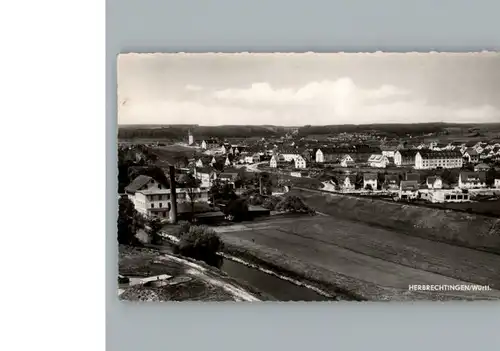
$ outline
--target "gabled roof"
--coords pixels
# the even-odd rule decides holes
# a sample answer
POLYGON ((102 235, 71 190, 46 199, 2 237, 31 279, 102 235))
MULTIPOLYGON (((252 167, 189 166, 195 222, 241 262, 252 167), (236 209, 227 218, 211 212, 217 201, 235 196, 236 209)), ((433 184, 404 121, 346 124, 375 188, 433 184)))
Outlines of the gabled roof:
POLYGON ((402 157, 415 157, 417 153, 420 150, 410 149, 399 149, 401 150, 396 151, 400 153, 402 157))
POLYGON ((419 184, 417 181, 413 180, 408 180, 404 181, 401 181, 400 186, 402 191, 403 190, 418 190, 419 188, 419 184))
POLYGON ((381 162, 385 160, 387 160, 387 158, 383 155, 375 154, 373 154, 369 156, 368 162, 381 162))
POLYGON ((405 181, 414 181, 419 182, 421 181, 420 176, 420 174, 416 173, 406 173, 405 179, 407 180, 405 181))
POLYGON ((460 172, 460 177, 462 180, 462 182, 483 183, 486 181, 486 174, 483 172, 477 172, 464 171, 460 172))
POLYGON ((428 178, 427 176, 426 183, 429 184, 434 184, 439 178, 439 180, 442 179, 438 176, 429 176, 428 178))
POLYGON ((373 173, 365 173, 363 174, 363 178, 365 181, 372 180, 376 180, 378 179, 377 174, 373 173))
POLYGON ((355 184, 356 180, 356 176, 351 174, 352 175, 344 175, 340 177, 339 178, 341 184, 343 184, 345 182, 346 178, 348 178, 351 184, 355 184))
POLYGON ((126 192, 136 192, 142 188, 146 185, 151 181, 154 180, 152 177, 145 175, 140 175, 134 179, 125 189, 126 192))

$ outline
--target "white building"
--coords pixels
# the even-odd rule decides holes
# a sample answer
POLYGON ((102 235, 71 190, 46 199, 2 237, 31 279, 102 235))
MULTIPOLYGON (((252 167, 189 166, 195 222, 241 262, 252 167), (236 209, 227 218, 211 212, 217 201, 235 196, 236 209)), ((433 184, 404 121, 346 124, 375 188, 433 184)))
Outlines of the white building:
POLYGON ((466 189, 477 189, 486 188, 486 178, 485 173, 479 172, 468 172, 464 171, 459 173, 459 182, 458 184, 459 188, 466 189))
POLYGON ((200 187, 205 188, 210 188, 212 185, 214 180, 217 179, 217 174, 212 169, 208 168, 195 168, 194 171, 194 177, 199 180, 201 181, 200 187))
POLYGON ((419 150, 415 157, 415 169, 425 169, 448 168, 461 168, 463 164, 463 160, 461 152, 456 151, 439 151, 419 150))
POLYGON ((380 148, 382 152, 382 155, 393 158, 394 157, 397 150, 397 146, 382 145, 380 148))
POLYGON ((429 176, 431 177, 427 177, 426 184, 429 190, 430 189, 442 189, 443 185, 442 180, 439 176, 429 176))
POLYGON ((422 199, 434 203, 442 203, 465 202, 470 201, 470 195, 461 191, 453 190, 447 190, 440 189, 426 192, 422 192, 422 199))
MULTIPOLYGON (((141 214, 147 217, 153 217, 168 218, 171 207, 171 189, 165 187, 156 181, 152 177, 141 175, 132 181, 132 183, 124 189, 128 197, 134 205, 135 209, 141 214)), ((180 188, 176 190, 178 203, 187 201, 208 202, 208 190, 199 188, 193 189, 184 189, 180 188), (193 197, 193 199, 190 198, 190 192, 193 197)))
POLYGON ((388 157, 382 154, 374 154, 369 157, 368 162, 369 166, 373 168, 386 168, 389 163, 388 157))
POLYGON ((270 160, 270 167, 272 168, 276 168, 280 165, 282 165, 286 163, 286 162, 283 156, 279 154, 275 154, 277 155, 273 155, 270 160))
POLYGON ((494 187, 498 189, 500 189, 500 179, 495 179, 494 182, 494 187))
POLYGON ((355 189, 356 176, 352 175, 346 175, 342 177, 339 177, 339 186, 341 190, 346 191, 350 191, 355 189))
POLYGON ((208 140, 203 140, 201 144, 201 148, 207 150, 213 149, 219 147, 218 141, 210 139, 208 140))
POLYGON ((405 200, 416 199, 418 196, 419 185, 417 181, 413 180, 405 180, 400 182, 400 186, 399 197, 400 199, 405 200))
POLYGON ((350 155, 346 154, 341 158, 340 163, 340 165, 343 167, 351 167, 355 165, 355 163, 353 159, 350 155))
POLYGON ((366 174, 363 174, 363 189, 366 189, 368 185, 373 190, 377 190, 378 180, 377 174, 368 173, 364 173, 366 174))
POLYGON ((188 133, 188 145, 193 145, 194 143, 194 138, 190 130, 188 133))
POLYGON ((306 167, 306 160, 301 155, 297 155, 294 160, 294 167, 298 169, 305 169, 306 167))
POLYGON ((417 151, 415 150, 399 150, 395 152, 394 159, 394 164, 399 167, 406 166, 415 166, 415 159, 417 151))

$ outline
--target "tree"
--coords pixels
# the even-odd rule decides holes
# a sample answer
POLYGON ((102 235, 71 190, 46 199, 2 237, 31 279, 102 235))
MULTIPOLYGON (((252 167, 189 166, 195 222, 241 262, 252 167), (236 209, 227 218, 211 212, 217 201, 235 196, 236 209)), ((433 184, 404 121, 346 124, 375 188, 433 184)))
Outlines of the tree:
POLYGON ((180 239, 178 244, 176 247, 174 252, 185 256, 204 261, 208 264, 218 266, 219 261, 217 254, 219 252, 223 249, 223 243, 218 235, 211 229, 205 226, 197 226, 185 225, 182 230, 183 230, 180 234, 180 239))
POLYGON ((196 179, 193 175, 189 174, 183 174, 179 177, 178 184, 179 182, 179 187, 185 189, 189 199, 188 200, 190 204, 191 212, 191 216, 193 216, 195 211, 195 204, 201 182, 200 180, 196 179))
POLYGON ((235 199, 230 201, 227 205, 224 210, 225 214, 230 217, 233 221, 242 221, 248 219, 248 206, 247 202, 243 199, 235 199))
POLYGON ((133 204, 127 197, 121 197, 119 200, 119 204, 118 223, 117 221, 118 229, 118 243, 126 245, 134 245, 138 243, 138 241, 135 235, 137 231, 137 225, 136 218, 137 214, 133 204))
POLYGON ((149 235, 152 244, 157 245, 161 243, 162 239, 160 235, 160 232, 162 228, 162 224, 160 219, 156 217, 150 218, 147 224, 147 231, 149 235))
POLYGON ((275 209, 282 212, 301 213, 314 213, 314 210, 308 207, 300 197, 291 195, 293 196, 286 196, 277 204, 275 209))
POLYGON ((174 164, 175 168, 185 168, 188 166, 189 162, 188 158, 186 156, 182 155, 178 155, 174 157, 174 164))
POLYGON ((213 183, 209 191, 209 195, 212 197, 213 201, 228 201, 236 199, 237 197, 235 193, 233 188, 229 184, 225 183, 222 183, 220 180, 216 179, 213 183))

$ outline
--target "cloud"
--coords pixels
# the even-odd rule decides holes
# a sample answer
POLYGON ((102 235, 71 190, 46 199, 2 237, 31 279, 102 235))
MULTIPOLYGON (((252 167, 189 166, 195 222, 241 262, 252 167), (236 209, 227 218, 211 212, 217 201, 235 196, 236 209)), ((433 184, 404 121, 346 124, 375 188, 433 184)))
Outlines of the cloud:
POLYGON ((189 84, 185 86, 185 90, 190 91, 199 91, 203 90, 203 87, 197 85, 193 85, 189 84))
POLYGON ((388 123, 445 122, 485 122, 500 121, 500 110, 488 105, 473 106, 430 105, 424 97, 417 96, 411 91, 391 85, 383 85, 369 89, 358 87, 352 79, 346 77, 331 81, 313 81, 301 86, 283 88, 274 86, 266 82, 255 82, 247 88, 233 88, 211 91, 198 86, 186 85, 185 90, 201 92, 195 97, 186 97, 180 100, 162 100, 143 102, 127 103, 120 111, 120 123, 131 123, 138 118, 156 123, 194 123, 207 125, 228 124, 259 124, 306 125, 388 123))

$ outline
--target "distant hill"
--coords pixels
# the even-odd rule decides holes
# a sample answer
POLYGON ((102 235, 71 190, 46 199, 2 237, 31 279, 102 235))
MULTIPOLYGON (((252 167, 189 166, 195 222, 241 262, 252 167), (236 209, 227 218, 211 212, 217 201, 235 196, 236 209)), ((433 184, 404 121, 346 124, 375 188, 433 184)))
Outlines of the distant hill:
POLYGON ((260 137, 278 137, 298 129, 298 134, 302 136, 313 135, 324 135, 331 134, 375 131, 395 136, 414 135, 421 135, 438 132, 443 134, 458 133, 466 134, 473 130, 479 133, 483 133, 500 135, 500 123, 476 124, 442 123, 419 123, 415 124, 390 124, 336 125, 314 126, 309 125, 303 126, 248 125, 232 125, 212 126, 190 125, 118 125, 118 139, 167 139, 182 140, 186 139, 190 129, 196 140, 208 138, 237 138, 260 137))

